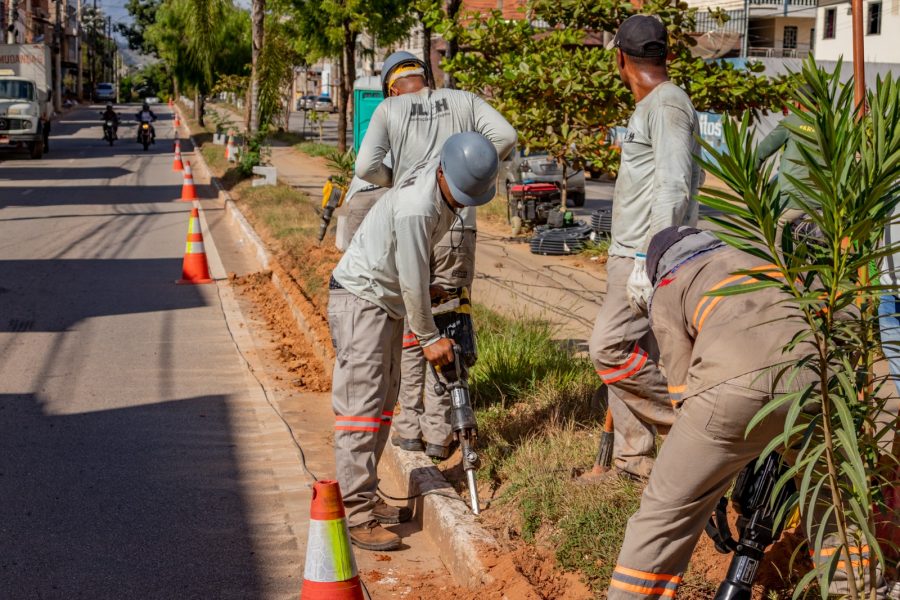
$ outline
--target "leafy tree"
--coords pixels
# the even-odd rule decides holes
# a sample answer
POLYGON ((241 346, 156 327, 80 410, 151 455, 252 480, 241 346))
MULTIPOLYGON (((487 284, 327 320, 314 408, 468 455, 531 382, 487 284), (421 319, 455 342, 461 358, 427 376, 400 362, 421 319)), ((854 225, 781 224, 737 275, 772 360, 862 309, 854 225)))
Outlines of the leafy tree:
MULTIPOLYGON (((466 50, 445 61, 444 69, 453 75, 459 87, 488 95, 491 101, 517 129, 522 143, 528 151, 545 151, 562 164, 564 170, 589 164, 612 173, 619 163, 618 151, 608 143, 611 128, 624 124, 633 109, 633 97, 618 77, 614 51, 603 48, 603 32, 613 31, 636 10, 630 2, 611 0, 534 0, 528 19, 506 20, 498 10, 486 19, 472 18, 454 29, 460 45, 466 50)), ((641 12, 659 15, 670 33, 670 77, 687 90, 698 110, 739 111, 780 107, 789 85, 786 79, 771 80, 757 75, 762 66, 752 66, 742 72, 725 63, 703 61, 690 55, 695 9, 689 9, 685 3, 668 0, 650 0, 644 3, 641 12)), ((561 210, 565 210, 565 189, 561 210)))
POLYGON ((338 148, 345 152, 350 97, 356 76, 356 48, 360 34, 365 31, 374 36, 381 46, 387 46, 407 36, 413 22, 408 0, 293 0, 296 24, 300 38, 298 42, 299 50, 310 64, 322 58, 338 59, 339 68, 338 117, 338 148))
POLYGON ((127 0, 125 7, 131 17, 131 24, 121 23, 116 24, 116 30, 125 37, 130 49, 149 55, 156 55, 156 48, 146 36, 147 29, 156 22, 156 13, 163 0, 127 0))
POLYGON ((898 472, 898 455, 888 441, 900 425, 897 414, 886 407, 889 398, 896 399, 896 390, 890 378, 873 376, 875 362, 885 360, 879 353, 877 304, 880 294, 898 294, 896 287, 873 284, 869 274, 883 257, 900 252, 900 243, 884 240, 885 227, 896 220, 895 214, 900 196, 900 83, 891 77, 879 79, 867 98, 869 114, 860 114, 854 101, 853 82, 840 83, 840 66, 826 73, 809 58, 802 75, 812 91, 794 96, 803 108, 794 110, 803 123, 790 129, 799 142, 803 165, 809 170, 809 177, 801 181, 789 176, 803 197, 784 198, 770 166, 759 170, 750 118, 722 123, 727 153, 708 148, 713 158, 704 166, 728 185, 731 191, 705 189, 701 201, 723 215, 713 219, 722 240, 775 266, 778 277, 756 274, 757 284, 722 289, 713 295, 744 293, 765 287, 779 287, 802 314, 803 330, 791 341, 790 348, 811 348, 797 363, 786 368, 779 376, 814 383, 770 402, 750 423, 751 428, 777 408, 790 407, 783 432, 762 454, 778 449, 796 454, 792 466, 776 485, 773 494, 795 477, 801 483, 791 500, 798 505, 815 554, 822 556, 824 534, 835 532, 838 548, 823 565, 806 574, 795 589, 797 599, 815 578, 825 599, 838 561, 849 571, 849 598, 875 598, 876 563, 886 567, 885 554, 891 545, 881 528, 895 516, 888 497, 898 472), (807 239, 785 234, 777 245, 778 223, 791 199, 804 209, 817 232, 807 239), (871 561, 860 560, 858 548, 868 546, 871 561))

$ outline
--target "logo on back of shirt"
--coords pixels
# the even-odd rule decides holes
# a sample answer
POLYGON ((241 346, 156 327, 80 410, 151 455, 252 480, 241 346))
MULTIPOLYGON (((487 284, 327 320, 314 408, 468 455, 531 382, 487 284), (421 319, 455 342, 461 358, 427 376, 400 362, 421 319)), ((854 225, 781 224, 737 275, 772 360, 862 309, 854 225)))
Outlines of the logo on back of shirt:
POLYGON ((426 120, 435 117, 440 117, 450 112, 448 99, 444 98, 438 100, 431 105, 431 110, 427 112, 425 104, 414 102, 412 103, 410 116, 412 120, 426 120))

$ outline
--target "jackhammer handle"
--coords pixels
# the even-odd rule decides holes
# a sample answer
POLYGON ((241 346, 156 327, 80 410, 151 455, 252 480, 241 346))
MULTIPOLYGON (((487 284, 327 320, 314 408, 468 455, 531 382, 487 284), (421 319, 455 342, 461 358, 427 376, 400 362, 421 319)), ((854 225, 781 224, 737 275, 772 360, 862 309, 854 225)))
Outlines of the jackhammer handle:
POLYGON ((607 407, 603 429, 603 433, 613 433, 614 429, 613 416, 612 418, 611 410, 607 407))
POLYGON ((428 365, 435 379, 434 390, 437 395, 441 396, 445 394, 447 390, 446 385, 442 382, 434 365, 429 362, 428 365))

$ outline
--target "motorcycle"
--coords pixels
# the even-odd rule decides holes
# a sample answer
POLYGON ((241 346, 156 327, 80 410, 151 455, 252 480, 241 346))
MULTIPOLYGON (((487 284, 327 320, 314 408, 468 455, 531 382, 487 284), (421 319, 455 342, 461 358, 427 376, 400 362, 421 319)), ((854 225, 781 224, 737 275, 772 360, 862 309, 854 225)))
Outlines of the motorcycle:
POLYGON ((139 139, 145 151, 147 150, 152 142, 152 134, 151 129, 149 123, 143 122, 140 126, 139 139))
POLYGON ((103 128, 103 139, 108 142, 112 147, 117 136, 115 128, 115 124, 112 120, 108 119, 104 121, 103 128))

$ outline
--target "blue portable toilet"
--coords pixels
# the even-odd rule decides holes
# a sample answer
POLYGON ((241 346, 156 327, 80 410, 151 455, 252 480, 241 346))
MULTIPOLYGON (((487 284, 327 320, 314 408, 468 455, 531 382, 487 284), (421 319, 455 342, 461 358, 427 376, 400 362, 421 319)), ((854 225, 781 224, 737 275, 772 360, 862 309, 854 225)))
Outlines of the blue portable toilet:
POLYGON ((353 112, 353 137, 354 149, 357 153, 362 140, 365 134, 373 113, 383 98, 380 78, 375 76, 358 77, 354 83, 353 112))

